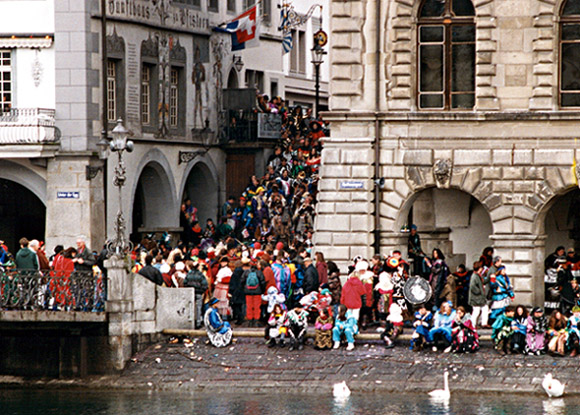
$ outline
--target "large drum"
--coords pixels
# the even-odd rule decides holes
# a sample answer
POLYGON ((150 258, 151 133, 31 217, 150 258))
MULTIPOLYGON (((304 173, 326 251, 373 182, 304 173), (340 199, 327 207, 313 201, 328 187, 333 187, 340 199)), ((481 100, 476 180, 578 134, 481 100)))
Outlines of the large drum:
POLYGON ((416 276, 408 279, 403 289, 403 294, 406 300, 413 305, 417 305, 422 304, 428 302, 432 295, 432 290, 430 285, 428 281, 421 277, 416 276))

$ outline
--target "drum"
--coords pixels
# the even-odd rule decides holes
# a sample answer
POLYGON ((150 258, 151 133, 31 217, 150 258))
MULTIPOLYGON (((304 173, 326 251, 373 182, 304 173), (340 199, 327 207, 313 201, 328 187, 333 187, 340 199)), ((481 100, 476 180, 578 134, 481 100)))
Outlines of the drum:
POLYGON ((432 295, 432 290, 430 285, 428 281, 421 277, 416 276, 408 279, 403 289, 403 294, 405 298, 410 304, 415 305, 423 304, 429 301, 432 295))

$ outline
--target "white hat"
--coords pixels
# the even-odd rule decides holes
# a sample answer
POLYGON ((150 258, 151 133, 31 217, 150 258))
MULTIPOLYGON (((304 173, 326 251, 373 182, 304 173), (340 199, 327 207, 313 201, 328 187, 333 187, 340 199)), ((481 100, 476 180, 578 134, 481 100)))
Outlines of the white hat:
POLYGON ((175 264, 175 270, 178 271, 183 271, 185 268, 185 264, 182 262, 177 262, 179 263, 175 264))
POLYGON ((369 266, 368 262, 364 260, 361 260, 357 262, 355 267, 355 271, 364 271, 368 270, 369 266))

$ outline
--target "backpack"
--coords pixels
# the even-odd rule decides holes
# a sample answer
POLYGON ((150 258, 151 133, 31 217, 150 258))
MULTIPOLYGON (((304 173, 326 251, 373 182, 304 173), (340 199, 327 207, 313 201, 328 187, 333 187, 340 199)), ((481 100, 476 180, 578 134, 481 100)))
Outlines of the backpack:
POLYGON ((254 269, 251 269, 248 274, 245 285, 246 289, 250 290, 254 290, 258 288, 260 284, 260 282, 256 272, 254 269))

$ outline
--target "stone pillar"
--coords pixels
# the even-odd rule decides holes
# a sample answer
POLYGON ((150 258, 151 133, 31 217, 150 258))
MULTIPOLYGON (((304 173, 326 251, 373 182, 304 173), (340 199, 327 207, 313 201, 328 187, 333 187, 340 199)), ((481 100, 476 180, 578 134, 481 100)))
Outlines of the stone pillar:
POLYGON ((113 256, 104 262, 108 272, 106 310, 108 315, 109 329, 109 340, 111 364, 114 369, 119 371, 124 369, 126 362, 131 358, 133 351, 133 343, 132 338, 134 333, 133 324, 134 317, 133 288, 133 283, 131 274, 127 270, 127 264, 124 258, 120 258, 113 256))
POLYGON ((543 260, 545 240, 545 236, 529 235, 496 235, 489 237, 493 240, 494 254, 501 256, 513 285, 515 295, 514 304, 523 304, 527 306, 543 306, 544 298, 543 265, 543 260))

